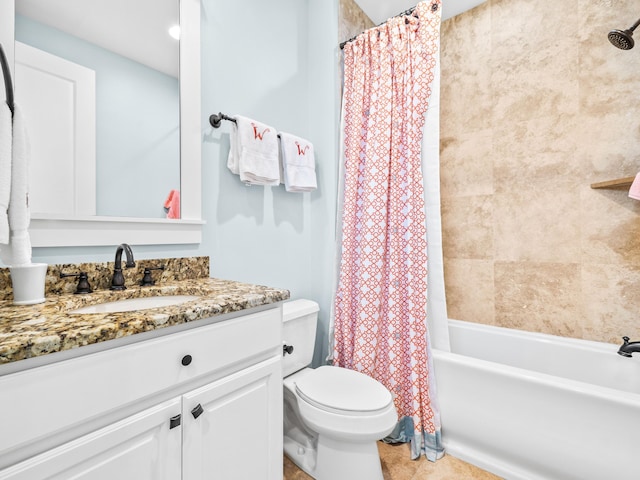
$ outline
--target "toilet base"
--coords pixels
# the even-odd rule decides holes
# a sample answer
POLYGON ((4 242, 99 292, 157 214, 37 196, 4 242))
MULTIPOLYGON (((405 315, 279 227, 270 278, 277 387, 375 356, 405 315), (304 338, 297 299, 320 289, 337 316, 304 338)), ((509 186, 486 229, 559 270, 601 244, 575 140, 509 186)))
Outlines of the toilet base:
POLYGON ((383 480, 380 458, 376 440, 363 443, 351 443, 338 441, 321 435, 318 444, 318 457, 316 471, 316 480, 351 480, 356 479, 383 480))
POLYGON ((352 480, 356 479, 377 480, 383 480, 382 470, 376 441, 361 443, 342 442, 338 440, 320 435, 318 439, 316 452, 310 452, 308 449, 300 448, 293 442, 288 442, 285 437, 285 453, 299 468, 316 480, 352 480), (313 459, 313 453, 315 453, 315 459, 313 459))

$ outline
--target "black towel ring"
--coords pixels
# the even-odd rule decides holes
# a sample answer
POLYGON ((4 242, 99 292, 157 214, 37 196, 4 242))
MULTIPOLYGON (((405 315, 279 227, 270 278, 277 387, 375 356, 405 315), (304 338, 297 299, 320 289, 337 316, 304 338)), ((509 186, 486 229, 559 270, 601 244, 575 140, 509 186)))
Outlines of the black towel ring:
POLYGON ((11 76, 11 72, 9 66, 8 61, 1 43, 0 46, 0 62, 2 70, 6 94, 6 102, 13 116, 14 110, 14 95, 11 76))

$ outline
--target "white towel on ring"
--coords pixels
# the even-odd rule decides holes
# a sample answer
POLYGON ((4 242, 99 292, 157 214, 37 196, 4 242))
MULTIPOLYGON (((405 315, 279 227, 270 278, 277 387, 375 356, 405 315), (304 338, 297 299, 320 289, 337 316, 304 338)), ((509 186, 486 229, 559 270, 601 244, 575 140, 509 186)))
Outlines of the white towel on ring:
POLYGON ((234 118, 237 122, 232 126, 230 150, 227 165, 231 172, 240 176, 242 182, 252 185, 278 185, 280 176, 279 165, 277 132, 273 127, 248 118, 236 115, 234 118))
POLYGON ((313 144, 307 140, 285 132, 279 132, 282 156, 283 178, 285 186, 286 192, 306 192, 311 191, 317 188, 317 182, 315 168, 315 160, 313 144))
POLYGON ((0 244, 5 244, 9 243, 9 235, 8 208, 10 200, 12 171, 11 173, 12 161, 11 154, 12 132, 12 123, 11 112, 6 102, 0 103, 0 244))
POLYGON ((12 147, 12 167, 10 200, 8 210, 8 217, 10 232, 10 244, 6 247, 2 246, 2 261, 11 266, 18 266, 31 264, 32 252, 30 237, 28 230, 30 223, 30 213, 28 196, 29 186, 29 170, 30 156, 28 139, 22 112, 18 105, 14 105, 12 147))

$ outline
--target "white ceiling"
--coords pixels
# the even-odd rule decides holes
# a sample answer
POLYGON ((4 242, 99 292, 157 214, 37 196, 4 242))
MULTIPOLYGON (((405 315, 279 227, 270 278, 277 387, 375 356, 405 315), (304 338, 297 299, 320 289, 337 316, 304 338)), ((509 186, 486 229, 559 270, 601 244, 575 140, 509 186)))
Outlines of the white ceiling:
MULTIPOLYGON (((415 6, 418 0, 354 0, 375 24, 381 24, 389 18, 415 6)), ((457 15, 476 6, 485 2, 487 0, 442 0, 442 18, 443 20, 457 15)))
POLYGON ((179 22, 179 0, 16 0, 16 13, 72 34, 85 40, 173 76, 178 77, 179 61, 179 42, 168 35, 168 29, 179 22))

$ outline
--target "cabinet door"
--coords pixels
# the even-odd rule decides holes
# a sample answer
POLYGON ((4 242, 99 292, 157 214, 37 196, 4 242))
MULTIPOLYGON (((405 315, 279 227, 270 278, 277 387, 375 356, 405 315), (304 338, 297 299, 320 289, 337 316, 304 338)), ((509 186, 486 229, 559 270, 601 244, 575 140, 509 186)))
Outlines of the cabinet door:
POLYGON ((176 398, 151 408, 104 428, 1 471, 0 480, 113 480, 117 479, 154 480, 175 480, 181 477, 181 427, 170 428, 170 418, 181 413, 181 398, 176 398))
POLYGON ((282 444, 283 440, 282 419, 282 389, 281 358, 274 357, 224 379, 201 388, 183 396, 183 480, 282 480, 282 444))

